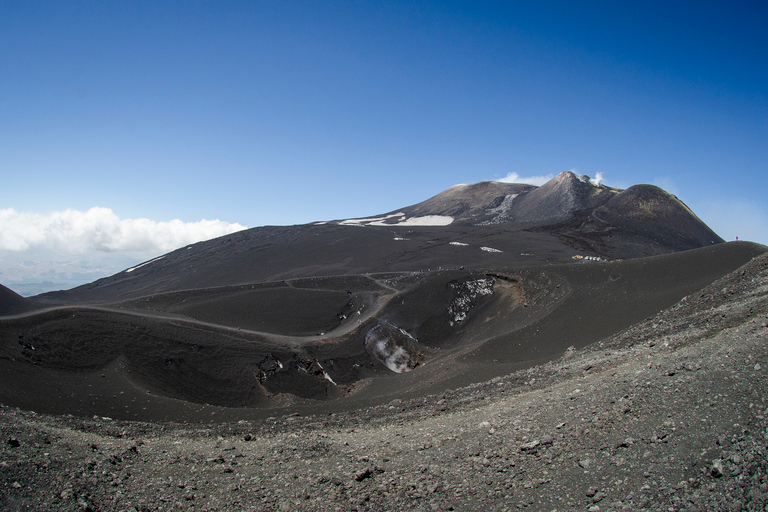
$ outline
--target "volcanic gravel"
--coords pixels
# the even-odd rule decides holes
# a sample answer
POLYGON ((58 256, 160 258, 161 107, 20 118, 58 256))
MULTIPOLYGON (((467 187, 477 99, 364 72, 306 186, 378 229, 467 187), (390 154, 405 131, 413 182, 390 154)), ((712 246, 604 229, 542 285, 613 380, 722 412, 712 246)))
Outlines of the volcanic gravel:
POLYGON ((0 503, 2 510, 115 510, 160 511, 183 510, 541 510, 766 510, 768 503, 768 255, 762 255, 721 279, 629 329, 584 348, 569 350, 555 361, 467 387, 351 411, 212 424, 150 423, 44 415, 7 407, 0 409, 0 503))

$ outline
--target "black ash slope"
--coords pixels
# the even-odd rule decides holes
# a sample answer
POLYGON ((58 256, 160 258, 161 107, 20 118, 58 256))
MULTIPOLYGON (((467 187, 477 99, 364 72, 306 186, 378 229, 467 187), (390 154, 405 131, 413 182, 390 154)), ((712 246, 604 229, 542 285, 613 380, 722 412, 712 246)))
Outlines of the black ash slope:
POLYGON ((166 292, 233 285, 272 282, 297 278, 362 274, 391 271, 418 271, 442 268, 479 268, 509 265, 515 266, 568 261, 576 251, 550 234, 519 231, 510 226, 418 226, 398 227, 325 224, 255 228, 177 250, 130 272, 125 271, 67 291, 47 293, 36 297, 39 303, 59 304, 111 302, 166 292), (502 252, 488 252, 484 247, 502 252))
POLYGON ((272 415, 278 412, 348 409, 479 382, 561 357, 569 347, 581 348, 627 328, 719 278, 767 249, 751 243, 730 243, 688 252, 619 262, 468 271, 450 270, 403 274, 393 273, 357 278, 313 278, 268 285, 201 290, 192 294, 174 293, 114 304, 107 308, 64 308, 0 322, 1 403, 44 412, 98 415, 127 419, 192 421, 272 415), (470 288, 486 285, 492 293, 471 293, 470 288), (391 363, 404 365, 405 373, 393 373, 391 363))
POLYGON ((0 285, 0 316, 20 314, 40 308, 40 305, 31 299, 25 298, 4 286, 0 285))
POLYGON ((583 347, 623 330, 712 282, 767 249, 754 243, 725 244, 675 197, 651 185, 615 190, 567 172, 540 187, 492 182, 454 187, 424 202, 376 217, 293 226, 256 228, 186 247, 88 285, 26 299, 0 289, 0 403, 41 411, 138 419, 201 420, 214 413, 220 419, 300 410, 343 409, 477 382, 559 358, 568 347, 583 347), (572 259, 577 253, 616 259, 655 255, 661 256, 606 263, 572 259))

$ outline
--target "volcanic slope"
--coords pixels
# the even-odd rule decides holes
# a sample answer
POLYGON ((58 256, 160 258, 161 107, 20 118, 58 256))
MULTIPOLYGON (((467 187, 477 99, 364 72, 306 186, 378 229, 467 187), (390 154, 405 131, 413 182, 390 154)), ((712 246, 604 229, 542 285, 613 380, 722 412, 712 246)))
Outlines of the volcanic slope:
MULTIPOLYGON (((720 279, 628 329, 581 349, 573 348, 551 362, 477 384, 332 414, 317 409, 312 413, 217 423, 219 409, 209 407, 202 425, 124 421, 106 417, 51 416, 0 405, 0 509, 50 511, 199 510, 332 511, 429 510, 604 510, 649 511, 727 510, 764 511, 768 505, 768 349, 768 254, 762 254, 720 279)), ((93 387, 103 386, 104 378, 95 377, 93 387)))
POLYGON ((33 300, 25 298, 4 286, 0 285, 0 315, 8 315, 21 313, 41 308, 33 300))
POLYGON ((767 250, 764 246, 740 241, 666 255, 624 261, 481 270, 460 269, 311 278, 160 294, 108 304, 55 308, 5 317, 0 322, 0 403, 43 412, 148 420, 201 421, 256 417, 293 411, 308 412, 347 410, 480 382, 559 358, 569 350, 582 348, 623 330, 700 289, 767 250))
POLYGON ((724 243, 676 198, 653 186, 636 186, 621 192, 566 172, 542 187, 489 183, 455 187, 420 204, 375 217, 278 228, 258 228, 184 248, 78 289, 26 299, 0 287, 0 507, 4 510, 465 510, 764 510, 768 503, 766 349, 768 326, 768 247, 744 242, 724 243))
POLYGON ((478 269, 501 267, 518 267, 570 262, 575 254, 618 259, 670 253, 723 242, 677 198, 650 184, 621 190, 594 183, 589 177, 564 172, 542 186, 489 182, 455 186, 419 204, 369 218, 341 220, 294 226, 271 226, 254 228, 182 248, 114 275, 71 290, 43 294, 34 298, 41 305, 89 304, 113 302, 173 291, 279 281, 296 278, 459 268, 478 269))
POLYGON ((223 417, 300 409, 341 409, 485 380, 557 358, 569 347, 583 347, 626 328, 738 267, 766 248, 753 244, 725 244, 676 198, 651 185, 616 190, 566 171, 541 187, 491 182, 454 187, 422 203, 380 216, 294 226, 257 228, 186 247, 85 286, 24 299, 7 290, 0 295, 0 367, 0 402, 52 413, 98 414, 128 419, 201 419, 212 412, 223 417), (659 255, 640 259, 608 262, 574 258, 577 246, 596 259, 600 247, 614 257, 659 255))

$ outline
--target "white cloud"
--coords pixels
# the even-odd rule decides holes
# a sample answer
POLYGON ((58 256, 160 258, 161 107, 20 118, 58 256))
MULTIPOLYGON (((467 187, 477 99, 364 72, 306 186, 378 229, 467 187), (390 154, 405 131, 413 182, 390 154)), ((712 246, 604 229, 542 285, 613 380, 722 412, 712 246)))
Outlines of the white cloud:
POLYGON ((37 248, 74 253, 84 253, 92 251, 111 252, 133 251, 138 252, 167 252, 189 244, 213 238, 244 229, 242 225, 216 220, 203 220, 196 222, 183 222, 177 219, 166 222, 158 222, 144 218, 136 219, 120 219, 110 208, 94 207, 85 212, 70 209, 46 214, 19 212, 11 208, 0 210, 0 250, 24 251, 30 248, 37 248))
POLYGON ((243 230, 246 226, 215 220, 202 220, 198 222, 184 222, 177 220, 158 222, 147 219, 120 219, 111 209, 95 207, 85 212, 68 210, 46 214, 19 212, 13 209, 0 209, 0 283, 24 295, 32 295, 46 291, 69 288, 110 275, 186 245, 243 230))
POLYGON ((551 174, 537 176, 523 177, 515 172, 511 172, 506 176, 496 181, 507 183, 521 183, 533 185, 540 186, 551 180, 555 176, 551 174))

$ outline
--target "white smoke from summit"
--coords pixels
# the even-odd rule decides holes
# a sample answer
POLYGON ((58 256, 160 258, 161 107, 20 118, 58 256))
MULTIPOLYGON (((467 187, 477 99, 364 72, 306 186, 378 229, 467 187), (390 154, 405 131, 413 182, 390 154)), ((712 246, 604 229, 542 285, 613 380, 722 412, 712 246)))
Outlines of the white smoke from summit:
POLYGON ((594 178, 590 180, 593 185, 597 186, 601 185, 600 184, 604 179, 603 173, 601 172, 597 172, 595 178, 594 178))

